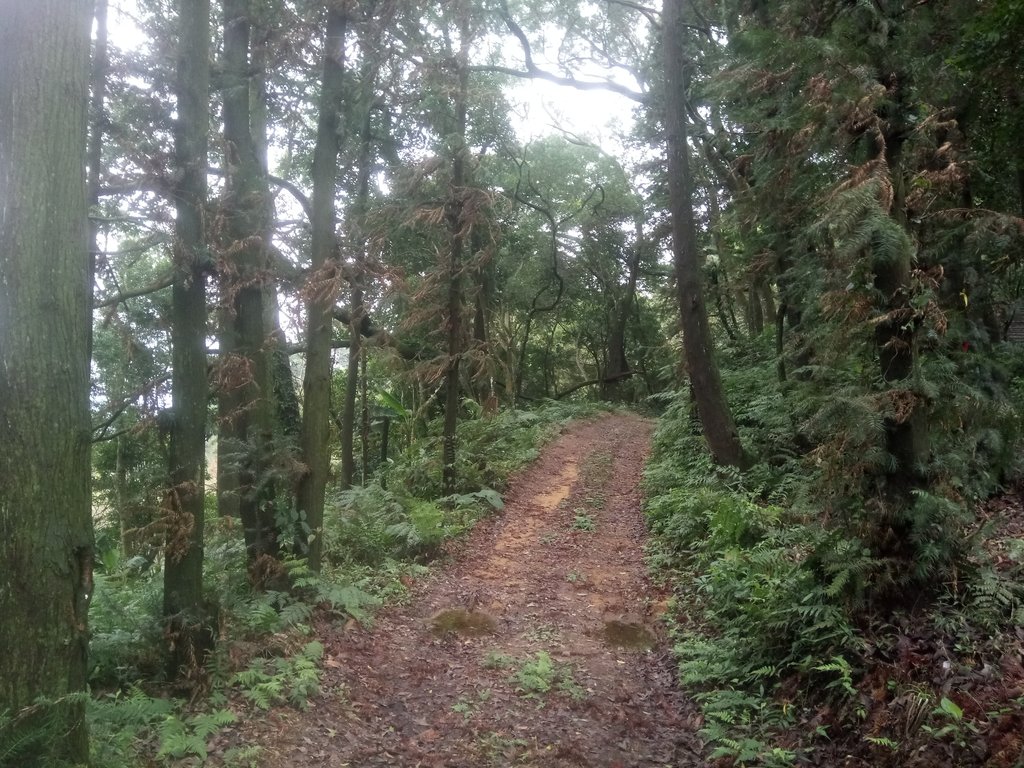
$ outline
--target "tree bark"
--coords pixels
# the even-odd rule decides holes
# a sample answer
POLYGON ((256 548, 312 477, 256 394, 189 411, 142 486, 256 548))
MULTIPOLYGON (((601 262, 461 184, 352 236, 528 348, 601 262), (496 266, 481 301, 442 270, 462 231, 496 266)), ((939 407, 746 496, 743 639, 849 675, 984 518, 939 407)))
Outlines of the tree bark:
POLYGON ((224 203, 226 268, 221 287, 224 306, 221 321, 221 382, 218 496, 226 509, 237 513, 242 522, 250 563, 267 556, 278 557, 279 535, 273 503, 273 489, 268 485, 266 473, 274 422, 272 386, 265 307, 265 283, 269 272, 267 250, 269 237, 268 188, 252 133, 250 93, 250 0, 226 0, 223 4, 224 22, 223 65, 225 84, 223 95, 226 183, 224 203))
MULTIPOLYGON (((910 305, 911 289, 912 250, 906 207, 906 180, 902 166, 902 151, 906 133, 910 131, 909 124, 903 120, 903 85, 898 83, 890 129, 885 138, 885 159, 891 174, 893 196, 891 214, 908 234, 907 244, 898 258, 878 258, 874 259, 875 287, 886 302, 879 310, 890 313, 892 319, 875 326, 875 338, 881 376, 884 382, 897 385, 902 381, 908 387, 914 370, 917 342, 915 325, 910 320, 914 312, 910 305)), ((928 428, 926 416, 920 408, 914 408, 910 414, 899 420, 887 419, 886 426, 888 451, 896 460, 895 472, 890 473, 897 481, 898 486, 912 485, 921 479, 920 465, 926 460, 928 449, 928 428)))
POLYGON ((166 528, 163 610, 168 629, 169 651, 169 674, 174 678, 202 664, 215 635, 203 613, 203 579, 206 417, 208 396, 206 348, 207 320, 206 291, 206 231, 204 217, 207 193, 206 176, 210 114, 209 99, 210 0, 178 0, 179 33, 176 94, 178 118, 175 122, 175 155, 178 183, 174 196, 176 210, 174 249, 175 278, 172 290, 172 416, 168 460, 168 485, 163 510, 166 528))
POLYGON ((93 544, 90 505, 89 329, 91 325, 85 171, 91 0, 0 0, 0 171, 0 442, 0 710, 13 720, 0 735, 7 744, 25 737, 18 754, 4 756, 21 766, 49 765, 61 760, 84 764, 88 759, 88 737, 81 694, 86 690, 87 617, 92 585, 93 544))
POLYGON ((455 62, 457 69, 457 89, 454 94, 452 129, 449 134, 452 148, 452 166, 451 187, 445 209, 445 219, 449 236, 447 275, 448 290, 446 319, 448 360, 445 377, 446 392, 443 423, 442 490, 447 495, 455 492, 457 479, 456 464, 458 410, 460 405, 459 374, 463 342, 463 301, 464 241, 469 223, 464 220, 467 177, 466 160, 467 147, 466 143, 469 70, 468 66, 469 42, 468 8, 461 8, 460 29, 460 51, 455 62))
POLYGON ((318 571, 321 563, 324 503, 329 464, 328 446, 330 421, 332 314, 335 296, 333 274, 338 265, 335 205, 339 167, 340 135, 340 112, 344 93, 345 39, 348 21, 344 10, 332 5, 327 12, 317 134, 312 167, 313 199, 311 281, 307 306, 306 366, 303 384, 303 417, 300 443, 306 471, 299 483, 297 498, 299 511, 309 529, 309 538, 305 552, 311 569, 318 571))
POLYGON ((687 369, 706 440, 715 462, 742 467, 746 459, 726 398, 715 359, 700 275, 697 235, 693 211, 692 178, 690 173, 686 100, 689 63, 684 50, 685 31, 684 22, 685 0, 666 0, 663 7, 663 55, 666 71, 665 120, 669 178, 669 199, 676 284, 687 369))

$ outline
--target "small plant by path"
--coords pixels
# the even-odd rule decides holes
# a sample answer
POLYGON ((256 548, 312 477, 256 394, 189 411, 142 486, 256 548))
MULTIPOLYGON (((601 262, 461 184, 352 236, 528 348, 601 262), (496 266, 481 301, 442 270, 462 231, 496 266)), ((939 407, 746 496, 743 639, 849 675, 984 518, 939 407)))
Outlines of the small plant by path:
POLYGON ((571 526, 575 530, 587 532, 593 532, 596 528, 596 524, 592 516, 581 509, 577 509, 571 526))

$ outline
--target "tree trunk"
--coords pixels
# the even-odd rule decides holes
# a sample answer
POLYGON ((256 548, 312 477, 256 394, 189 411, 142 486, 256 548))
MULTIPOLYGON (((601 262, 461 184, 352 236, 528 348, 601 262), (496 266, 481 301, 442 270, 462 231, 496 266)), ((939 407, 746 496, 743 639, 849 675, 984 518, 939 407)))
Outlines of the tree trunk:
POLYGON ((445 494, 455 493, 456 483, 456 433, 460 403, 459 372, 462 353, 463 297, 462 274, 464 267, 464 241, 468 224, 464 217, 467 178, 466 163, 466 138, 469 71, 468 67, 469 37, 468 10, 463 8, 460 20, 460 52, 457 59, 457 89, 454 94, 453 123, 449 136, 452 147, 452 165, 451 188, 445 208, 445 219, 449 235, 447 289, 447 366, 445 378, 446 395, 444 408, 442 489, 445 494))
POLYGON ((207 192, 206 176, 209 121, 210 0, 179 0, 179 35, 176 94, 178 118, 175 122, 175 149, 178 183, 174 196, 176 208, 174 250, 175 278, 172 290, 172 420, 168 458, 168 487, 164 504, 166 531, 163 608, 169 646, 169 674, 173 678, 202 664, 215 635, 203 613, 203 567, 206 419, 208 392, 206 349, 207 317, 206 294, 206 236, 204 214, 207 192))
POLYGON ((763 315, 770 323, 776 316, 777 312, 775 298, 770 282, 762 277, 758 282, 757 287, 761 302, 763 302, 763 315))
POLYGON ((359 356, 360 364, 361 431, 361 484, 365 485, 368 481, 370 470, 369 452, 371 425, 368 389, 367 362, 367 348, 362 345, 359 356))
POLYGON ((666 0, 663 7, 663 54, 666 73, 665 120, 669 178, 669 199, 676 284, 687 369, 707 443, 714 459, 718 463, 742 467, 746 460, 725 395, 716 363, 701 282, 696 229, 693 212, 692 181, 689 164, 686 98, 689 63, 684 50, 686 31, 683 22, 685 0, 666 0))
POLYGON ((718 191, 710 180, 705 185, 709 218, 709 228, 712 234, 715 250, 718 255, 718 260, 711 272, 711 289, 715 303, 715 309, 722 327, 730 341, 735 341, 740 333, 732 303, 732 294, 725 264, 727 246, 722 236, 720 223, 721 215, 718 191))
POLYGON ((630 369, 626 353, 626 335, 628 322, 635 299, 637 280, 645 242, 642 219, 638 217, 635 222, 636 242, 628 263, 627 281, 625 295, 616 304, 608 344, 608 363, 602 384, 604 399, 613 399, 621 389, 620 382, 629 377, 630 369))
POLYGON ((89 329, 90 325, 89 266, 85 177, 91 0, 0 0, 4 23, 0 29, 0 442, 0 683, 0 711, 15 721, 0 730, 0 740, 18 751, 4 754, 10 765, 29 766, 87 762, 89 750, 82 695, 86 688, 87 617, 92 585, 93 542, 90 509, 89 329))
MULTIPOLYGON (((296 446, 300 438, 301 428, 301 406, 292 373, 286 337, 280 321, 280 304, 276 285, 270 280, 265 286, 264 294, 265 322, 269 341, 266 351, 269 358, 273 393, 275 434, 284 438, 288 450, 296 446)), ((266 11, 258 15, 252 28, 250 99, 250 115, 251 132, 259 165, 264 170, 269 167, 269 120, 267 70, 272 64, 272 20, 266 11)), ((279 11, 279 3, 272 3, 273 11, 279 11)), ((268 210, 268 216, 272 216, 272 211, 268 210)))
MULTIPOLYGON (((885 301, 882 311, 892 313, 893 320, 876 325, 875 334, 881 377, 887 383, 908 382, 913 373, 917 340, 913 324, 906 319, 914 314, 909 304, 912 261, 911 239, 908 232, 907 246, 898 258, 875 258, 875 286, 885 301)), ((919 466, 925 460, 928 451, 927 420, 921 409, 917 408, 900 421, 888 420, 886 424, 888 452, 897 460, 894 475, 901 486, 913 483, 920 478, 919 466)), ((886 137, 885 159, 890 170, 893 190, 892 214, 903 229, 907 230, 909 224, 906 213, 906 181, 902 168, 903 129, 910 130, 896 115, 893 129, 886 137)), ((897 93, 896 108, 901 107, 902 85, 897 93)))
POLYGON ((279 538, 273 503, 273 489, 267 483, 266 471, 273 434, 273 395, 267 341, 265 298, 269 231, 268 188, 252 133, 250 103, 250 0, 225 0, 223 58, 224 79, 223 104, 226 179, 224 205, 225 239, 228 267, 221 282, 222 299, 225 303, 220 338, 222 352, 218 492, 228 509, 235 507, 243 525, 248 554, 251 564, 265 556, 277 558, 279 538))
POLYGON ((333 326, 334 272, 337 267, 337 243, 335 206, 339 165, 339 113, 343 98, 347 17, 343 10, 333 6, 327 11, 318 124, 312 171, 313 185, 312 251, 310 296, 307 307, 306 366, 303 387, 304 406, 300 445, 307 470, 299 484, 297 497, 299 510, 311 532, 305 553, 313 570, 319 571, 322 552, 322 534, 325 494, 329 465, 328 444, 329 440, 331 377, 331 347, 333 326))
POLYGON ((748 321, 748 330, 751 337, 758 337, 764 332, 764 314, 762 302, 762 298, 759 291, 759 285, 755 282, 747 288, 747 301, 748 309, 747 313, 748 321))
POLYGON ((352 291, 349 330, 349 345, 345 395, 341 421, 341 488, 349 488, 354 484, 356 466, 354 448, 357 391, 359 387, 360 360, 363 356, 363 337, 365 316, 364 293, 365 265, 368 235, 366 218, 369 204, 369 185, 373 156, 372 112, 374 108, 374 93, 379 65, 377 61, 378 50, 371 40, 360 38, 360 45, 364 59, 360 75, 362 91, 360 102, 364 108, 357 161, 357 187, 349 228, 349 233, 355 260, 352 268, 351 285, 352 291))
POLYGON ((340 487, 344 489, 351 488, 355 481, 356 465, 354 448, 357 398, 359 379, 359 358, 362 346, 360 327, 363 311, 363 291, 358 283, 354 283, 352 294, 352 313, 349 328, 350 338, 346 374, 346 386, 340 427, 341 457, 340 487))
POLYGON ((470 372, 471 386, 475 399, 486 409, 496 405, 496 401, 492 403, 488 399, 493 391, 488 338, 488 322, 490 295, 488 287, 489 278, 488 274, 489 266, 484 250, 484 245, 479 228, 474 228, 471 233, 470 242, 470 278, 473 310, 471 344, 474 356, 476 361, 470 372))

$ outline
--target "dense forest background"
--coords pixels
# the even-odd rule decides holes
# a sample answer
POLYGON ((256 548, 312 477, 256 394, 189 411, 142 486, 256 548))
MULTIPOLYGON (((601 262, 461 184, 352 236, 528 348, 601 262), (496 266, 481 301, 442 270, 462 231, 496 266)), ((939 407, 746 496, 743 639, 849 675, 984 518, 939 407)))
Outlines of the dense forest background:
POLYGON ((841 764, 842 754, 867 754, 874 764, 1020 765, 1022 751, 1021 514, 1018 496, 1024 359, 1024 2, 1017 0, 680 1, 384 0, 160 0, 108 7, 107 0, 42 0, 31 11, 2 0, 10 22, 0 34, 0 423, 6 448, 0 463, 0 763, 129 765, 147 751, 165 761, 206 756, 207 737, 229 721, 224 691, 243 691, 257 706, 300 705, 315 692, 320 651, 309 627, 316 611, 363 619, 473 521, 500 508, 503 483, 560 424, 597 406, 641 407, 661 417, 647 480, 652 570, 676 592, 672 627, 682 684, 700 701, 709 756, 738 765, 841 764), (511 102, 531 80, 591 94, 595 117, 613 103, 631 104, 632 120, 614 142, 599 143, 576 123, 533 136, 511 102), (235 650, 288 637, 272 655, 235 650))

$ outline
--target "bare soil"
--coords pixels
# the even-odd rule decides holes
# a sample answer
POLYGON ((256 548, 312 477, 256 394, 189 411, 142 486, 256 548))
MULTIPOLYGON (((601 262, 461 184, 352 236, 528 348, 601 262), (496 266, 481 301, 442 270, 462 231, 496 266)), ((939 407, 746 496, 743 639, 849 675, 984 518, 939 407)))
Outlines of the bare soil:
POLYGON ((639 484, 653 424, 635 415, 614 414, 575 424, 548 445, 538 460, 512 482, 503 512, 480 525, 458 546, 450 565, 415 585, 411 602, 381 612, 371 629, 321 627, 326 656, 323 692, 305 712, 277 709, 268 719, 243 725, 233 736, 263 745, 259 764, 269 768, 409 766, 516 766, 555 767, 699 766, 699 715, 675 685, 673 665, 659 618, 664 600, 647 580, 643 556, 644 529, 639 484))

